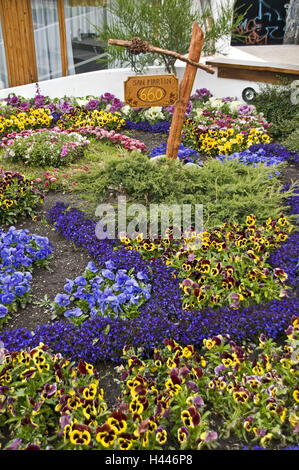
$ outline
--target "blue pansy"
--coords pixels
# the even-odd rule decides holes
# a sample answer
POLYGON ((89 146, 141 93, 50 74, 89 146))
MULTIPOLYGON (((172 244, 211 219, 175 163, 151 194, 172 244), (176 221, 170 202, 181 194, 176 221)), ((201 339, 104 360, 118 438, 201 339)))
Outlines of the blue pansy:
POLYGON ((103 277, 108 279, 110 280, 114 280, 115 278, 115 274, 109 269, 103 269, 101 272, 101 273, 103 277))
POLYGON ((28 290, 28 288, 26 286, 22 285, 18 285, 17 287, 16 285, 15 292, 17 296, 21 296, 25 294, 28 290))
POLYGON ((116 268, 115 262, 114 264, 113 261, 109 260, 105 262, 105 265, 108 270, 115 270, 116 268))
POLYGON ((92 272, 92 273, 96 273, 98 272, 98 268, 95 266, 94 261, 93 263, 92 261, 88 263, 86 269, 92 272))
POLYGON ((15 297, 14 296, 12 293, 7 293, 9 294, 4 294, 2 297, 1 302, 4 304, 9 304, 13 302, 15 297))
POLYGON ((67 310, 64 314, 64 316, 68 318, 69 317, 77 317, 81 316, 83 312, 82 311, 80 308, 77 307, 72 309, 67 310))
POLYGON ((68 295, 64 294, 57 294, 54 300, 59 306, 65 306, 69 305, 70 301, 70 299, 68 295))
POLYGON ((80 286, 85 286, 87 283, 87 281, 84 276, 79 276, 75 278, 74 283, 80 286))
POLYGON ((8 312, 8 308, 5 306, 1 304, 0 305, 0 318, 4 318, 7 314, 8 312))
POLYGON ((74 283, 75 282, 69 279, 66 279, 67 283, 64 286, 64 290, 69 293, 71 293, 73 288, 74 283))

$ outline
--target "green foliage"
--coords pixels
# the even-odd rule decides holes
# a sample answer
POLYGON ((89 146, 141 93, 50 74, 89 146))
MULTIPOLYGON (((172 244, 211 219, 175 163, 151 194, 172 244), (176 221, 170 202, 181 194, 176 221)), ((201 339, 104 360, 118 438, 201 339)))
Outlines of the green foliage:
POLYGON ((83 156, 83 146, 89 143, 86 138, 77 133, 66 134, 56 133, 53 131, 45 131, 38 133, 32 133, 31 135, 24 137, 15 139, 12 144, 6 147, 6 152, 3 157, 11 161, 22 162, 29 166, 47 167, 48 166, 65 166, 69 164, 73 161, 83 156))
POLYGON ((299 153, 299 127, 291 133, 282 143, 290 149, 299 153))
POLYGON ((299 110, 298 105, 292 103, 291 95, 294 90, 289 83, 285 82, 281 85, 275 84, 265 84, 260 87, 260 90, 255 99, 253 104, 256 106, 257 111, 263 113, 267 121, 272 123, 273 125, 270 132, 273 137, 280 140, 285 138, 299 127, 299 110))
POLYGON ((235 223, 242 223, 249 214, 254 213, 260 224, 270 215, 275 218, 285 211, 284 200, 292 192, 281 194, 281 184, 271 168, 260 165, 253 167, 234 162, 223 163, 213 160, 207 161, 201 169, 185 167, 181 162, 175 162, 162 159, 155 163, 151 162, 146 155, 133 153, 124 158, 115 157, 107 160, 103 168, 90 174, 78 174, 76 180, 78 184, 77 188, 85 197, 98 203, 107 201, 111 195, 116 196, 122 194, 126 195, 128 199, 149 206, 149 204, 203 204, 204 210, 204 222, 206 227, 221 225, 227 219, 235 223))
POLYGON ((0 223, 4 225, 12 225, 21 217, 29 216, 35 220, 37 211, 43 202, 43 194, 37 189, 32 180, 26 178, 18 172, 5 171, 0 168, 0 223))
MULTIPOLYGON (((201 26, 205 33, 205 40, 203 51, 209 54, 215 52, 215 44, 217 40, 233 32, 242 19, 241 14, 234 18, 234 10, 229 1, 223 0, 218 8, 217 21, 213 20, 212 10, 208 6, 201 12, 199 8, 193 10, 193 0, 114 0, 107 8, 111 15, 109 23, 104 26, 102 30, 95 26, 99 39, 105 41, 111 38, 129 40, 134 37, 139 37, 152 45, 184 54, 188 53, 193 22, 195 21, 201 26)), ((143 55, 132 55, 125 47, 108 46, 107 49, 109 62, 121 63, 122 66, 130 66, 136 72, 142 72, 145 67, 158 63, 164 66, 169 73, 175 73, 174 63, 177 59, 167 56, 147 53, 143 55)))

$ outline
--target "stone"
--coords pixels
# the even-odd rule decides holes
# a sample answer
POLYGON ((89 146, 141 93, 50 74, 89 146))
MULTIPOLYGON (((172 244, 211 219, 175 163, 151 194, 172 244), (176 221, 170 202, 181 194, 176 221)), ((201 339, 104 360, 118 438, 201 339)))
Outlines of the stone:
POLYGON ((156 163, 160 160, 166 159, 166 154, 162 154, 151 158, 150 161, 154 163, 156 163))
POLYGON ((201 166, 195 163, 189 162, 185 164, 185 167, 188 168, 201 169, 201 166))

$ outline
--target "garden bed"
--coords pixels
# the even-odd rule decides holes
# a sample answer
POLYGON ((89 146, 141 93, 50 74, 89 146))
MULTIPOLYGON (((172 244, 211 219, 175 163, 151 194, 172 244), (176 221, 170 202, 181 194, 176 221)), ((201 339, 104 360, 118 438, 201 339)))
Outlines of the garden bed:
MULTIPOLYGON (((30 420, 38 419, 40 430, 48 428, 39 409, 39 392, 48 400, 54 427, 61 412, 63 440, 53 444, 55 448, 136 448, 198 448, 243 449, 249 436, 251 449, 254 444, 277 449, 296 443, 290 432, 297 433, 296 412, 298 397, 291 354, 296 343, 298 300, 295 296, 298 258, 296 220, 298 198, 294 181, 298 179, 298 155, 282 147, 269 147, 268 122, 243 107, 228 132, 229 112, 234 116, 235 101, 227 99, 222 102, 209 100, 205 120, 212 133, 195 134, 195 118, 206 112, 202 105, 190 107, 184 144, 193 145, 193 150, 182 148, 179 163, 150 163, 143 151, 156 156, 168 139, 159 116, 157 127, 149 122, 144 126, 131 112, 131 123, 124 132, 130 139, 100 127, 110 122, 118 133, 122 116, 100 111, 90 115, 102 100, 92 100, 73 117, 80 122, 81 139, 72 134, 70 116, 60 112, 55 118, 64 127, 61 157, 67 156, 71 170, 45 165, 41 168, 26 166, 37 154, 30 153, 20 165, 27 176, 22 192, 37 201, 39 193, 28 188, 47 189, 42 206, 23 205, 33 219, 21 217, 13 223, 23 243, 26 237, 24 229, 35 235, 41 256, 30 247, 30 253, 42 261, 44 246, 53 256, 33 268, 30 283, 31 302, 10 313, 10 319, 1 326, 0 339, 7 350, 6 367, 0 367, 0 386, 13 380, 17 385, 18 369, 28 367, 23 372, 33 385, 31 403, 26 422, 11 408, 15 421, 32 430, 31 438, 18 441, 4 432, 3 444, 17 448, 45 442, 30 420), (159 196, 168 203, 175 197, 203 201, 208 208, 208 230, 211 237, 197 272, 192 264, 192 256, 181 263, 157 242, 150 248, 150 242, 130 239, 101 241, 96 238, 94 208, 98 202, 116 202, 116 195, 126 195, 131 202, 144 200, 149 204, 159 196), (47 388, 60 368, 68 370, 63 358, 73 359, 71 375, 78 384, 66 400, 57 402, 56 389, 47 388), (242 278, 233 279, 239 260, 222 254, 238 249, 239 259, 245 259, 241 247, 243 242, 252 249, 242 278), (215 258, 218 264, 212 275, 218 276, 226 263, 223 289, 213 284, 203 291, 200 285, 210 273, 215 258), (85 396, 86 386, 93 397, 93 390, 103 386, 108 407, 101 408, 102 395, 91 404, 85 396), (218 114, 215 118, 224 138, 217 140, 212 126, 213 106, 221 108, 224 131, 218 114), (263 383, 263 406, 259 405, 251 376, 258 383, 263 383), (83 424, 76 427, 64 413, 64 406, 71 407, 72 416, 83 424), (226 225, 219 229, 225 209, 233 222, 229 231, 226 225), (262 131, 248 131, 249 115, 254 125, 260 120, 262 131), (214 162, 219 150, 224 158, 235 158, 234 162, 214 162), (228 295, 225 289, 231 289, 237 281, 241 294, 228 295), (209 243, 222 232, 228 242, 209 243), (97 406, 96 418, 97 427, 93 429, 92 406, 97 406), (178 193, 172 194, 165 183, 172 177, 171 183, 178 193), (192 305, 190 285, 193 290, 193 301, 204 302, 204 307, 192 305), (18 351, 18 367, 14 369, 13 351, 18 351), (103 296, 113 284, 116 295, 103 296), (80 145, 88 138, 86 149, 82 158, 80 145), (243 419, 239 403, 248 403, 243 419), (50 356, 43 345, 47 345, 57 357, 50 356), (142 127, 157 131, 159 127, 165 132, 145 132, 142 127), (102 144, 102 139, 110 139, 115 145, 102 144), (244 152, 251 144, 257 147, 248 153, 244 152), (256 302, 246 301, 248 295, 257 298, 256 302), (281 381, 271 371, 279 369, 281 381), (252 241, 261 238, 262 248, 252 241), (83 404, 84 416, 76 410, 83 404), (75 395, 78 405, 73 404, 70 397, 75 395), (279 392, 272 390, 278 380, 279 392), (110 413, 106 423, 104 409, 110 413), (276 341, 266 342, 264 335, 276 341), (190 169, 183 164, 193 161, 190 169), (229 377, 237 376, 231 385, 229 377), (286 279, 291 289, 284 288, 286 279), (141 357, 135 355, 140 347, 141 357), (250 409, 252 399, 256 408, 250 409)), ((13 134, 10 144, 5 143, 8 159, 3 160, 10 188, 9 161, 16 156, 20 139, 13 134)), ((205 101, 209 98, 207 91, 199 90, 196 96, 205 101)), ((106 103, 113 102, 121 111, 124 106, 106 95, 106 103)), ((146 115, 153 120, 163 110, 153 110, 146 115)), ((9 217, 10 201, 8 197, 3 214, 9 217)), ((49 112, 37 111, 45 124, 49 112)), ((66 389, 71 387, 68 376, 63 373, 66 389)), ((16 408, 22 400, 10 397, 16 408)), ((164 117, 172 111, 164 109, 164 117)))

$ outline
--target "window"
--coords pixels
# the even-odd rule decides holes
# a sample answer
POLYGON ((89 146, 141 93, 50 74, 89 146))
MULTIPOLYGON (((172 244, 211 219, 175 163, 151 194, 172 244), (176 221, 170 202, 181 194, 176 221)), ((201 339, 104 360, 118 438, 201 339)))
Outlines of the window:
POLYGON ((7 69, 5 51, 4 42, 3 38, 1 20, 0 23, 0 89, 2 88, 6 88, 9 86, 8 79, 7 69))
POLYGON ((56 0, 31 0, 32 16, 34 33, 36 56, 38 79, 39 81, 62 77, 61 50, 60 45, 59 24, 57 2, 56 0))
POLYGON ((102 27, 107 20, 106 15, 106 10, 105 6, 99 6, 99 2, 76 2, 69 0, 64 0, 64 8, 66 32, 68 67, 69 74, 76 74, 98 70, 107 68, 107 61, 99 63, 97 59, 102 59, 106 57, 102 43, 96 40, 96 32, 94 26, 102 27))

